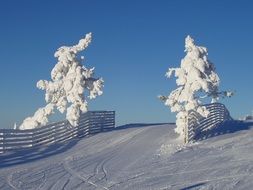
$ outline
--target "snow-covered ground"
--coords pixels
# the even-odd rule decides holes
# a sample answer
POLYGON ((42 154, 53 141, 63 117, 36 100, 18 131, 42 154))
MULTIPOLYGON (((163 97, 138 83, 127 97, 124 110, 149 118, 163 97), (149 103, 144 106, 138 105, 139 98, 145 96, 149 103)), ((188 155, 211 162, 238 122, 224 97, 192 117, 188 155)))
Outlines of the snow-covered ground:
MULTIPOLYGON (((78 141, 77 140, 63 145, 57 145, 32 151, 25 151, 0 155, 0 189, 22 189, 26 190, 33 189, 50 189, 59 190, 63 189, 98 190, 122 190, 126 189, 135 190, 185 189, 252 189, 253 185, 253 129, 250 128, 212 137, 190 145, 184 146, 177 140, 177 136, 174 132, 174 125, 165 124, 161 125, 140 125, 136 124, 121 127, 117 130, 98 134, 78 141)), ((245 125, 249 126, 251 124, 247 123, 245 125)))

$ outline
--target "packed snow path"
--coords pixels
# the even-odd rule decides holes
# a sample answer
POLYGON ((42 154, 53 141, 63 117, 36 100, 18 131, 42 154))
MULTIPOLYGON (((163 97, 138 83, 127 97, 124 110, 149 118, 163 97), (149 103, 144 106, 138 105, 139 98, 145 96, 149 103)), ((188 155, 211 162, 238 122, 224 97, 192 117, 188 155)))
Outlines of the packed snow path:
POLYGON ((253 130, 246 124, 248 129, 222 135, 207 139, 191 145, 184 146, 178 142, 177 137, 173 130, 175 126, 166 124, 164 125, 129 125, 113 131, 99 134, 63 145, 65 148, 54 146, 49 150, 42 148, 34 152, 27 151, 22 155, 14 157, 7 155, 0 155, 0 189, 20 189, 27 190, 31 189, 52 190, 70 189, 91 190, 123 190, 127 189, 136 190, 181 189, 252 189, 253 181, 253 130), (42 153, 45 155, 38 154, 38 152, 42 153))

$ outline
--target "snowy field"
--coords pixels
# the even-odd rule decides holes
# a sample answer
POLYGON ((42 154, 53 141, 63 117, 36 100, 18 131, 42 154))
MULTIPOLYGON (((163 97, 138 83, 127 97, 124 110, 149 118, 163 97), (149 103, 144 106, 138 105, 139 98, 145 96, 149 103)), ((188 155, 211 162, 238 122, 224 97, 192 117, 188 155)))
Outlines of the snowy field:
POLYGON ((220 135, 186 146, 180 144, 174 131, 174 125, 165 124, 161 125, 129 125, 121 127, 117 130, 98 134, 91 137, 85 138, 62 145, 56 145, 31 151, 25 151, 6 154, 0 156, 0 190, 21 189, 25 190, 34 189, 49 189, 54 190, 69 189, 92 190, 123 190, 127 189, 134 190, 190 189, 252 189, 253 183, 253 129, 251 129, 249 123, 245 123, 243 127, 248 129, 220 135))

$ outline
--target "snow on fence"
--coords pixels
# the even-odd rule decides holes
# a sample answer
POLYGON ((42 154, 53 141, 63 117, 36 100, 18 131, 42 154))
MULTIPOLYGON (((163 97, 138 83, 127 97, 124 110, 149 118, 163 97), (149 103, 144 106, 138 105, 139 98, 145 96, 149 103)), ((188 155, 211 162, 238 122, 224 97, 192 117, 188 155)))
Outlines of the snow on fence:
POLYGON ((186 136, 186 142, 190 142, 194 140, 194 138, 200 134, 204 131, 210 130, 216 127, 225 121, 232 120, 232 117, 231 117, 229 112, 223 104, 219 103, 212 103, 214 104, 209 104, 205 105, 205 106, 210 113, 207 118, 204 117, 197 113, 196 111, 192 110, 189 115, 188 124, 188 130, 186 136))
POLYGON ((112 130, 115 126, 115 111, 90 111, 81 115, 79 121, 79 125, 76 127, 71 126, 68 121, 63 121, 51 124, 38 128, 26 130, 4 129, 0 129, 0 153, 10 150, 16 150, 22 148, 33 147, 52 144, 60 142, 64 142, 71 139, 84 137, 90 135, 104 131, 112 130))

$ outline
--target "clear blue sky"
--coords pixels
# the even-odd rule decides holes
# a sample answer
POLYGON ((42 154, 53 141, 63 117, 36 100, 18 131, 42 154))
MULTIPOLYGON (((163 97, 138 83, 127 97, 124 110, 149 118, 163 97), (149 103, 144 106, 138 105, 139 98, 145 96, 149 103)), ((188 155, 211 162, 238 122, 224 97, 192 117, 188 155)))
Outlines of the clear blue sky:
POLYGON ((6 128, 12 126, 15 121, 19 123, 26 117, 33 114, 38 107, 45 105, 44 98, 44 92, 36 88, 36 82, 40 79, 49 79, 51 70, 56 62, 53 56, 56 49, 63 45, 71 45, 75 43, 88 32, 93 32, 93 42, 84 53, 86 59, 85 64, 89 67, 96 66, 96 74, 103 77, 105 81, 104 95, 90 102, 90 110, 117 110, 117 125, 136 122, 171 122, 175 120, 175 115, 157 99, 157 95, 161 94, 165 95, 175 88, 175 80, 167 80, 164 75, 168 68, 179 66, 181 60, 184 56, 184 38, 189 34, 195 39, 196 43, 207 47, 209 51, 209 59, 216 65, 217 71, 221 79, 221 89, 236 89, 236 95, 231 99, 224 101, 234 118, 250 113, 253 108, 253 92, 252 88, 253 76, 253 65, 252 61, 253 43, 253 1, 247 0, 236 1, 226 0, 207 1, 199 0, 113 0, 109 1, 95 0, 46 0, 42 1, 26 0, 8 0, 0 2, 0 87, 0 128, 6 128))

